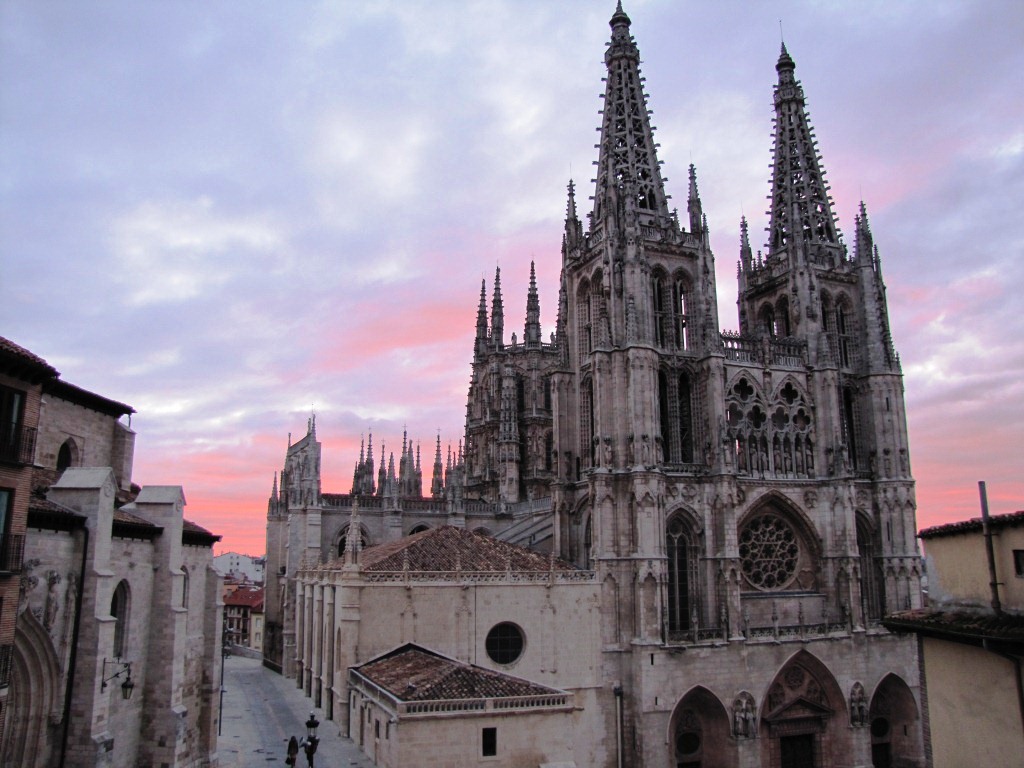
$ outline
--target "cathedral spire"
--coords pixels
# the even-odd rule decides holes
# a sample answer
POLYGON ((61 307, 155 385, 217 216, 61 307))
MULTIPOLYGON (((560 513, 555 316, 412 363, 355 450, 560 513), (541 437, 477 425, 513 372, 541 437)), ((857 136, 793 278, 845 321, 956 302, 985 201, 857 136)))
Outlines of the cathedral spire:
POLYGON ((526 318, 524 334, 524 342, 527 347, 534 347, 539 346, 541 342, 540 309, 539 299, 536 281, 535 264, 531 260, 530 277, 526 310, 526 318))
POLYGON ((480 355, 486 352, 488 333, 488 324, 486 302, 486 289, 485 280, 481 278, 481 286, 477 318, 475 346, 476 355, 480 355))
POLYGON ((438 433, 436 443, 431 486, 431 497, 437 499, 442 498, 444 490, 444 467, 442 463, 441 440, 440 433, 438 433))
POLYGON ((689 215, 690 225, 690 231, 695 234, 701 234, 703 223, 703 215, 702 206, 697 187, 696 172, 695 165, 691 163, 689 167, 689 177, 688 200, 687 206, 689 215))
POLYGON ((611 37, 605 56, 607 69, 595 194, 591 228, 596 229, 606 225, 616 229, 637 225, 654 226, 668 225, 672 223, 656 150, 647 102, 639 69, 640 58, 638 49, 630 32, 630 20, 619 2, 610 21, 611 37))
POLYGON ((805 247, 813 244, 838 246, 838 232, 821 159, 805 107, 804 93, 801 84, 794 76, 795 64, 783 43, 777 64, 778 82, 774 90, 775 120, 772 186, 769 235, 769 256, 793 248, 799 240, 805 247))
POLYGON ((499 349, 503 349, 503 305, 501 293, 500 278, 500 267, 497 267, 495 277, 492 301, 491 318, 491 343, 494 348, 499 349))
POLYGON ((568 255, 568 252, 577 248, 580 244, 582 237, 582 228, 578 217, 575 193, 575 184, 571 178, 566 189, 568 189, 565 224, 565 230, 563 236, 563 256, 568 255))

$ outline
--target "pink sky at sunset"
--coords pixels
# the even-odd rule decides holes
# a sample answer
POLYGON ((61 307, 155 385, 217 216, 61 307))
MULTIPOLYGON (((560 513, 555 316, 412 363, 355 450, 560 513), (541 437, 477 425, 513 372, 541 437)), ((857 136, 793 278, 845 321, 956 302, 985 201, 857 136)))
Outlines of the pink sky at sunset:
MULTIPOLYGON (((445 451, 461 438, 480 280, 486 279, 489 306, 495 267, 501 265, 507 337, 522 335, 530 261, 535 260, 545 339, 554 326, 566 184, 574 176, 582 215, 588 210, 611 1, 479 0, 253 3, 74 3, 0 0, 0 334, 46 358, 69 382, 136 407, 136 483, 184 485, 188 517, 224 537, 218 551, 262 553, 267 498, 291 433, 298 440, 314 410, 323 447, 323 491, 348 492, 363 433, 397 451, 406 424, 428 475, 439 430, 445 451)), ((1017 2, 854 3, 627 0, 670 194, 685 208, 687 166, 693 161, 716 256, 721 328, 734 329, 740 214, 748 216, 753 247, 763 244, 780 19, 803 86, 847 244, 858 202, 865 200, 886 281, 894 341, 903 365, 920 527, 979 515, 977 480, 986 480, 993 513, 1024 510, 1024 311, 1024 101, 1017 95, 1024 64, 1024 4, 1017 2)))

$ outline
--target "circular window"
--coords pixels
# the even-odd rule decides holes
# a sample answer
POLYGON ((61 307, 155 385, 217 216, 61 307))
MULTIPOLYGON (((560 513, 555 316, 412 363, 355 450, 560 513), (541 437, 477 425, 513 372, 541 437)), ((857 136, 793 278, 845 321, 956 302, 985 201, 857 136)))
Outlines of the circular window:
POLYGON ((510 664, 514 662, 521 656, 524 645, 524 637, 521 629, 512 623, 504 622, 494 626, 488 633, 485 643, 486 653, 493 662, 500 664, 510 664))
POLYGON ((789 524, 775 515, 761 515, 753 519, 740 533, 739 548, 743 573, 751 585, 761 590, 774 590, 783 588, 791 582, 796 574, 800 551, 795 532, 789 524))
POLYGON ((888 736, 890 728, 889 721, 883 717, 877 717, 871 721, 871 735, 876 738, 883 738, 888 736))

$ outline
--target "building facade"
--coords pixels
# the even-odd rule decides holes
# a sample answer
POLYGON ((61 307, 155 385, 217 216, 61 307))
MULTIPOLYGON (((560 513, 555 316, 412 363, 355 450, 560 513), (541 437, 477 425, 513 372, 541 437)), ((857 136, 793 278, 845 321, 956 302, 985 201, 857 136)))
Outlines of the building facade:
MULTIPOLYGON (((864 205, 856 220, 852 248, 842 240, 793 61, 784 46, 776 64, 774 161, 770 181, 769 242, 755 255, 743 220, 738 263, 738 331, 720 331, 714 263, 694 167, 690 168, 685 217, 669 208, 629 18, 619 5, 612 17, 593 209, 580 220, 573 183, 568 187, 556 329, 542 341, 537 286, 531 274, 523 336, 506 343, 503 298, 497 273, 488 316, 486 285, 480 290, 464 442, 443 464, 438 443, 430 496, 423 495, 418 458, 379 468, 376 487, 361 455, 350 495, 321 493, 315 424, 289 450, 268 510, 268 660, 317 696, 329 687, 334 711, 350 706, 341 661, 354 666, 406 642, 571 692, 581 704, 576 765, 833 766, 924 765, 917 644, 880 626, 885 613, 921 607, 920 567, 901 369, 891 338, 881 264, 864 205), (352 653, 323 654, 350 612, 348 590, 327 590, 348 547, 388 547, 420 528, 445 525, 486 533, 572 562, 594 589, 596 649, 583 642, 579 653, 592 660, 598 681, 537 677, 506 667, 446 634, 424 644, 410 626, 384 649, 362 632, 341 641, 352 653), (889 725, 881 736, 868 726, 878 719, 889 725)), ((442 615, 420 583, 410 587, 406 615, 442 615)), ((465 619, 486 634, 502 611, 484 616, 476 605, 465 619)), ((560 624, 561 643, 581 643, 583 631, 569 622, 560 624)), ((524 617, 526 636, 542 631, 543 619, 524 617)), ((494 597, 494 605, 514 611, 514 598, 494 597)), ((373 581, 361 593, 383 591, 373 581)))
POLYGON ((923 529, 920 533, 926 552, 930 604, 925 608, 890 615, 884 623, 893 631, 915 634, 920 640, 934 768, 979 764, 1001 768, 1019 765, 1024 754, 1024 681, 1021 668, 1024 657, 1024 511, 990 516, 988 537, 981 518, 923 529))
POLYGON ((15 634, 24 561, 25 539, 43 383, 56 376, 57 371, 36 355, 0 336, 0 738, 6 738, 10 730, 8 713, 14 664, 15 634))
POLYGON ((220 538, 183 518, 185 499, 181 486, 135 486, 131 479, 135 433, 121 419, 134 409, 64 382, 53 369, 39 384, 37 440, 34 444, 24 499, 27 511, 19 588, 9 604, 15 616, 6 727, 0 749, 0 764, 24 766, 105 766, 165 765, 195 768, 215 764, 221 627, 220 578, 212 566, 212 546, 220 538))

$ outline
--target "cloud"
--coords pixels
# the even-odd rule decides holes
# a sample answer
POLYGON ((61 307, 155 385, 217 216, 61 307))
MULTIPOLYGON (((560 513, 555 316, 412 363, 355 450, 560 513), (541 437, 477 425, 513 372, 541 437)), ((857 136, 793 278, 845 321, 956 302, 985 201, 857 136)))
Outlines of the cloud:
POLYGON ((267 256, 283 247, 283 239, 279 231, 257 215, 229 217, 218 213, 211 198, 201 197, 193 200, 164 203, 145 202, 114 220, 111 225, 110 243, 115 261, 114 276, 125 288, 124 300, 131 305, 140 306, 168 302, 181 302, 226 288, 239 272, 268 264, 267 256))

